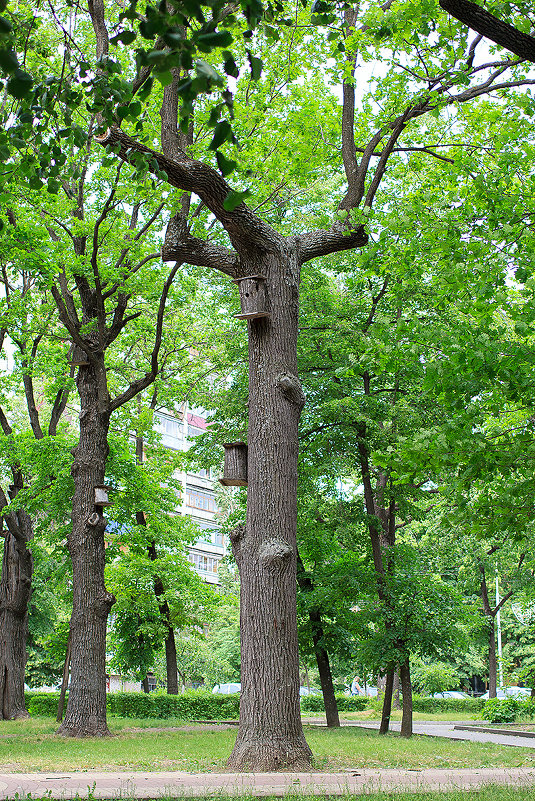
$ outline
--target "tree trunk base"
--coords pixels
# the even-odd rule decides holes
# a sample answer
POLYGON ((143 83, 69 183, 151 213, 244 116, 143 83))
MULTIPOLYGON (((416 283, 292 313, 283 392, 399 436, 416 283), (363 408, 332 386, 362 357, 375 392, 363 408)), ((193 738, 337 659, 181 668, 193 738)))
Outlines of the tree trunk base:
POLYGON ((227 762, 227 768, 239 771, 270 772, 288 769, 297 770, 308 770, 312 767, 313 759, 312 752, 303 737, 290 741, 286 739, 283 741, 266 739, 260 740, 257 736, 247 741, 237 742, 227 762))
POLYGON ((107 726, 108 725, 96 725, 94 726, 90 723, 86 725, 82 724, 76 725, 65 725, 65 721, 55 733, 59 736, 75 738, 96 737, 111 737, 112 735, 107 726))
POLYGON ((27 710, 23 709, 18 711, 12 715, 10 719, 12 720, 16 720, 25 719, 29 718, 30 716, 27 710))

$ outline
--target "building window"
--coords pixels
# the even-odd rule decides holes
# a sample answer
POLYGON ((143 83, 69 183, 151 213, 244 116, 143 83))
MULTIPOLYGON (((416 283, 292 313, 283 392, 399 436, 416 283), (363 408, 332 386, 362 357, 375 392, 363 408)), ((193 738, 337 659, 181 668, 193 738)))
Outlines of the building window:
POLYGON ((183 440, 183 425, 182 421, 175 418, 160 414, 156 415, 157 426, 163 436, 169 437, 178 440, 183 440))
POLYGON ((186 505, 193 508, 210 512, 217 512, 218 508, 215 501, 214 493, 204 489, 190 486, 186 486, 186 505))
POLYGON ((197 551, 190 551, 188 555, 188 559, 194 566, 197 571, 202 572, 217 574, 219 559, 197 551))

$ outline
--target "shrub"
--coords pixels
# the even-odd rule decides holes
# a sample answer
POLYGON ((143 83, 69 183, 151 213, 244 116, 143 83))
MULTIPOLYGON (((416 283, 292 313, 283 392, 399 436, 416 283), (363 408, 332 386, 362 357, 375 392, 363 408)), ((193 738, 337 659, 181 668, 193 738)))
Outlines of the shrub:
MULTIPOLYGON (((25 697, 26 707, 30 715, 41 716, 51 716, 55 717, 57 713, 59 698, 59 692, 46 693, 26 692, 25 697)), ((68 696, 67 694, 66 701, 68 696)))
POLYGON ((515 721, 519 716, 522 710, 526 705, 521 699, 511 698, 501 699, 494 698, 486 700, 481 715, 482 718, 487 720, 492 723, 510 723, 515 721))
MULTIPOLYGON (((346 711, 360 711, 370 706, 370 699, 363 696, 347 696, 343 694, 335 694, 339 712, 346 711)), ((324 708, 323 695, 308 695, 301 697, 301 710, 307 712, 323 712, 324 708)))
POLYGON ((109 693, 107 697, 107 709, 110 714, 123 717, 158 718, 176 717, 187 720, 198 719, 214 720, 229 719, 235 719, 239 717, 239 694, 220 695, 202 690, 191 690, 179 695, 169 695, 165 692, 141 693, 129 693, 125 692, 109 693))
POLYGON ((455 712, 462 712, 476 714, 482 709, 484 702, 478 698, 468 698, 464 699, 450 698, 434 698, 425 696, 413 695, 413 710, 417 712, 428 713, 455 712))

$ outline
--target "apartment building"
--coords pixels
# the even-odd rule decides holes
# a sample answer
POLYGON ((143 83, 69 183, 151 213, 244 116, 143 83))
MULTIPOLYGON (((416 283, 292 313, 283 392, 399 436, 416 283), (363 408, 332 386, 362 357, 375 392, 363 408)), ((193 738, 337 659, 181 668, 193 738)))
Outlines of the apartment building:
MULTIPOLYGON (((196 472, 181 472, 176 477, 182 482, 182 493, 181 504, 176 511, 183 515, 188 515, 201 531, 198 541, 194 545, 189 547, 188 557, 195 569, 206 582, 218 585, 218 564, 227 553, 227 544, 216 520, 218 510, 214 489, 214 481, 209 470, 200 470, 196 472)), ((174 450, 185 451, 189 448, 195 437, 206 429, 206 418, 201 409, 191 409, 186 404, 182 410, 173 415, 162 412, 156 412, 154 422, 156 430, 161 434, 163 446, 174 450)))

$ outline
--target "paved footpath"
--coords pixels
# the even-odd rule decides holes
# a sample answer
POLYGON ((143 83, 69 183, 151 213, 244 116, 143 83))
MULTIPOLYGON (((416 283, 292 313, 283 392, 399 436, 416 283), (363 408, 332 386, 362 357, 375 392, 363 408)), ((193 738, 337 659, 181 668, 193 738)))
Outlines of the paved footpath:
MULTIPOLYGON (((426 722, 422 721, 413 723, 413 732, 417 734, 440 737, 446 737, 450 739, 467 740, 473 742, 484 742, 535 749, 535 738, 521 737, 516 737, 512 735, 477 731, 455 730, 456 725, 469 725, 470 721, 454 722, 426 722)), ((362 727, 378 729, 380 723, 373 721, 358 723, 362 727)), ((392 722, 390 730, 400 731, 400 722, 392 722)), ((473 721, 474 726, 483 725, 481 721, 473 721)))
POLYGON ((30 794, 34 800, 43 796, 52 799, 92 798, 103 799, 159 799, 163 797, 204 797, 243 794, 256 796, 310 795, 331 795, 364 794, 379 791, 427 791, 432 790, 477 789, 488 785, 535 786, 535 768, 486 769, 475 770, 432 769, 424 770, 355 770, 338 773, 209 773, 159 772, 150 773, 126 772, 102 773, 94 772, 68 773, 0 774, 0 799, 21 799, 30 794))

